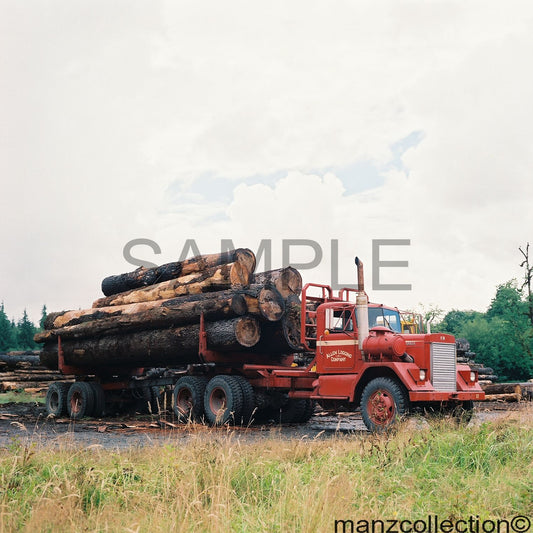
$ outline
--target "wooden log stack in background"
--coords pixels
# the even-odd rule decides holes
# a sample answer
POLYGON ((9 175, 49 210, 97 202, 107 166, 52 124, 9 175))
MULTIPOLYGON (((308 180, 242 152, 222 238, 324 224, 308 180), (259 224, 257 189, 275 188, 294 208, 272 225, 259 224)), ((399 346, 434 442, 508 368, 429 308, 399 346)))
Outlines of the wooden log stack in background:
POLYGON ((198 350, 199 346, 200 316, 204 316, 208 349, 229 353, 236 352, 266 355, 273 360, 300 350, 299 338, 301 277, 298 271, 290 267, 254 274, 256 259, 250 250, 240 249, 224 253, 201 256, 151 269, 142 268, 132 272, 104 278, 101 288, 106 296, 95 301, 91 309, 50 313, 45 321, 45 331, 36 335, 35 340, 44 344, 41 360, 46 367, 54 369, 58 366, 57 344, 60 337, 66 364, 82 367, 123 367, 182 366, 199 362, 198 350))
POLYGON ((41 364, 39 351, 28 351, 24 352, 16 352, 0 353, 0 392, 14 391, 41 392, 46 390, 50 382, 55 381, 61 381, 66 382, 73 381, 73 376, 66 376, 57 371, 47 369, 41 364))

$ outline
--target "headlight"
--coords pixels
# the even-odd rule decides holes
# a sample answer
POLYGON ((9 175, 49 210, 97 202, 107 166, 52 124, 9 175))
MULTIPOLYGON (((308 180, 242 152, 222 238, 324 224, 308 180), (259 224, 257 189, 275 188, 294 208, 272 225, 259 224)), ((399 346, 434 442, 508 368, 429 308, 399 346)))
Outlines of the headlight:
POLYGON ((425 381, 426 377, 426 371, 422 369, 420 370, 419 371, 419 375, 420 381, 425 381))
POLYGON ((476 373, 473 371, 471 371, 470 374, 470 380, 471 382, 475 382, 476 380, 476 373))

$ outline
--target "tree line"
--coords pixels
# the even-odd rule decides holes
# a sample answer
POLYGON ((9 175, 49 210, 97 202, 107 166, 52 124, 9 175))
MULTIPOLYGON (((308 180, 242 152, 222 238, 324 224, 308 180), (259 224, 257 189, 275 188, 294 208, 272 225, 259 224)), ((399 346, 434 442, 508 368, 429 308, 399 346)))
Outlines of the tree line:
POLYGON ((476 361, 494 369, 501 381, 525 381, 533 377, 533 298, 532 291, 533 267, 529 262, 529 242, 525 248, 518 248, 523 258, 520 265, 524 272, 523 281, 511 280, 499 285, 493 298, 486 312, 453 310, 447 313, 441 321, 432 327, 432 331, 449 333, 458 338, 468 339, 472 351, 476 353, 476 361))
POLYGON ((4 303, 0 303, 0 352, 4 352, 20 350, 34 350, 40 347, 33 339, 35 333, 43 329, 44 322, 47 312, 46 305, 43 306, 41 319, 38 327, 29 318, 25 309, 22 317, 16 322, 14 318, 10 320, 5 311, 4 303))

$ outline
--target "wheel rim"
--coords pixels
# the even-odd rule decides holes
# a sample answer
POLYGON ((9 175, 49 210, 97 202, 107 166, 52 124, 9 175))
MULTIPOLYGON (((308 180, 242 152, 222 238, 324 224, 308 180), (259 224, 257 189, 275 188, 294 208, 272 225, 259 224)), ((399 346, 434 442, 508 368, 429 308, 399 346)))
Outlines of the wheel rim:
POLYGON ((54 391, 50 395, 49 403, 51 410, 56 411, 58 411, 57 410, 59 406, 59 395, 58 393, 54 391))
POLYGON ((82 398, 81 393, 80 393, 76 391, 72 394, 70 401, 70 410, 71 414, 76 415, 80 413, 81 409, 82 402, 82 398))
POLYGON ((177 407, 180 413, 185 416, 188 416, 191 412, 193 408, 193 398, 190 390, 186 389, 183 389, 179 391, 176 402, 177 407))
POLYGON ((370 397, 367 403, 367 408, 369 417, 374 424, 384 426, 391 422, 394 418, 396 411, 396 409, 394 401, 390 394, 385 390, 376 390, 370 397))
POLYGON ((226 404, 227 404, 225 391, 222 388, 218 387, 211 392, 209 399, 209 405, 211 410, 215 415, 219 415, 223 411, 226 409, 226 404))

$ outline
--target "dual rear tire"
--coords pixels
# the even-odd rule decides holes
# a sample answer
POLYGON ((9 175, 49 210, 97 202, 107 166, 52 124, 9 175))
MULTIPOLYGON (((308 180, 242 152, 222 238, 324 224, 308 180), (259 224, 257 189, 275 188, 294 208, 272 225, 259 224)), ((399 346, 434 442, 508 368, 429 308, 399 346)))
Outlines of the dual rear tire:
MULTIPOLYGON (((242 425, 246 426, 251 424, 257 413, 256 400, 253 388, 248 380, 244 376, 226 375, 217 375, 211 379, 201 376, 185 376, 179 379, 175 386, 173 397, 174 412, 178 422, 199 421, 205 420, 209 424, 217 426, 227 424, 242 425)), ((285 405, 270 417, 282 423, 304 423, 310 419, 314 411, 314 402, 308 399, 289 399, 285 405)))
POLYGON ((255 396, 251 384, 243 376, 218 375, 211 379, 201 376, 185 376, 179 379, 174 388, 173 397, 174 414, 179 422, 198 422, 204 419, 211 425, 238 424, 246 425, 251 422, 255 407, 255 396))
POLYGON ((100 417, 104 414, 105 408, 105 394, 100 384, 92 382, 76 382, 70 385, 66 383, 57 382, 50 384, 47 393, 45 403, 48 414, 57 417, 67 415, 74 420, 78 420, 84 417, 100 417))

